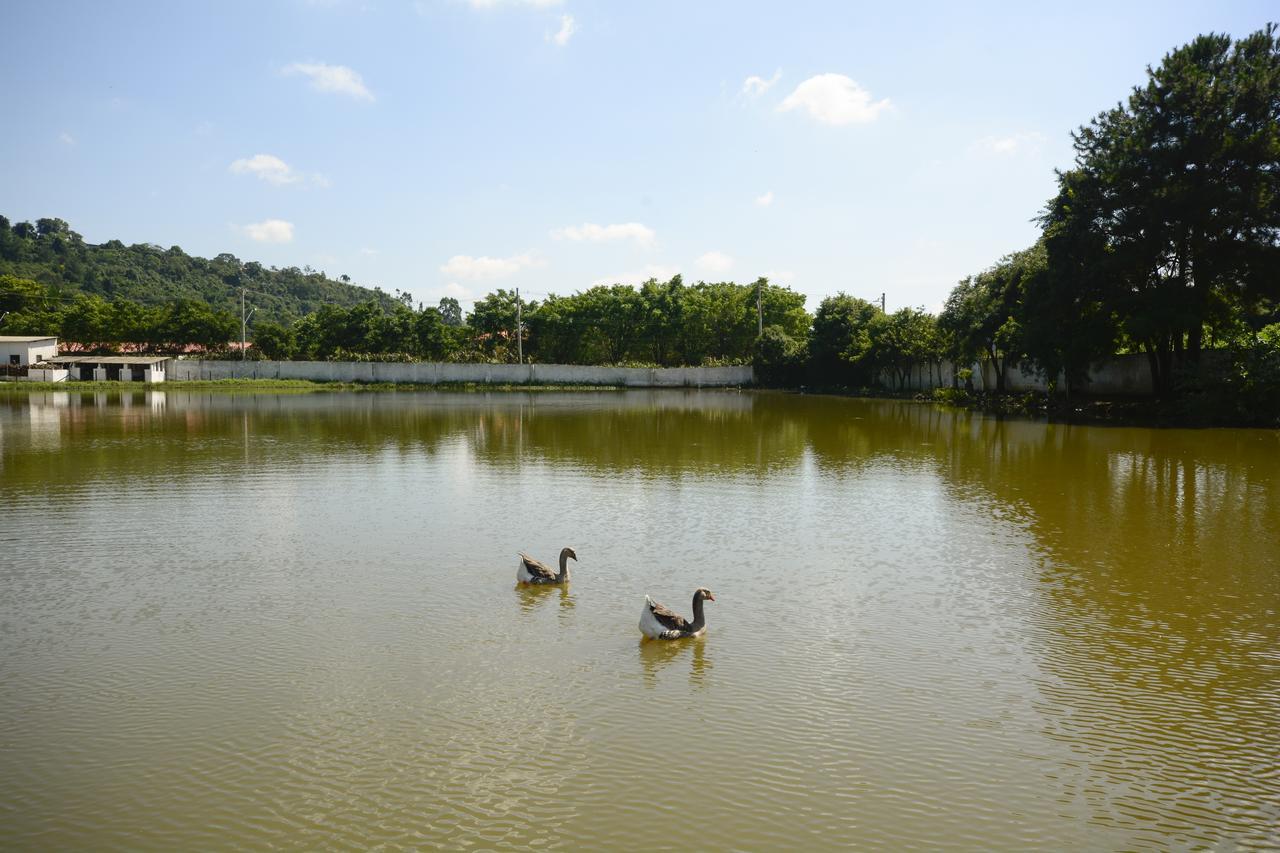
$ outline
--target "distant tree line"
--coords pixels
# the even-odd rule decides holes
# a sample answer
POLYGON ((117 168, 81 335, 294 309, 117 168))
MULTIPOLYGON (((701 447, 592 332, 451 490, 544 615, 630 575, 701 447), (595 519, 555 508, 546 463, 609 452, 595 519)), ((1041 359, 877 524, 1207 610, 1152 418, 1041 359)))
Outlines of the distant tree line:
POLYGON ((334 279, 309 267, 276 269, 251 261, 243 262, 227 252, 208 259, 188 255, 177 245, 166 249, 153 244, 126 245, 117 239, 90 245, 61 218, 41 218, 34 223, 10 220, 0 215, 0 273, 42 284, 54 300, 67 300, 89 294, 112 302, 126 300, 148 305, 181 301, 206 303, 214 309, 237 313, 241 289, 248 289, 261 318, 287 322, 318 310, 322 305, 352 306, 372 299, 383 307, 390 307, 394 296, 354 285, 346 274, 334 279))
POLYGON ((465 319, 456 300, 445 298, 438 307, 413 308, 407 297, 386 310, 372 303, 345 309, 329 305, 287 326, 280 324, 257 324, 254 343, 267 357, 324 359, 346 356, 504 362, 524 361, 578 364, 643 364, 664 366, 751 361, 762 321, 795 340, 805 341, 811 317, 804 309, 805 296, 762 279, 746 286, 728 282, 686 284, 678 275, 665 283, 653 279, 636 288, 628 285, 598 286, 570 295, 518 302, 515 291, 500 289, 477 301, 465 319))
MULTIPOLYGON (((764 384, 854 389, 882 385, 904 389, 913 370, 941 375, 949 362, 954 383, 964 382, 965 367, 981 360, 991 366, 1000 392, 1008 367, 1034 371, 1063 394, 1085 389, 1090 369, 1116 354, 1140 353, 1147 359, 1157 395, 1194 397, 1239 413, 1280 413, 1280 40, 1274 25, 1234 42, 1227 35, 1207 34, 1169 53, 1126 100, 1076 131, 1074 168, 1058 173, 1058 190, 1039 216, 1042 233, 1035 243, 958 282, 937 317, 915 307, 886 313, 873 303, 842 293, 823 300, 811 316, 802 295, 763 279, 749 284, 649 280, 638 287, 617 284, 520 303, 514 291, 500 289, 477 301, 465 317, 456 299, 416 309, 406 293, 393 297, 353 288, 342 291, 346 302, 322 298, 320 290, 293 293, 315 301, 307 311, 258 317, 252 337, 261 356, 285 359, 431 359, 467 361, 683 365, 753 361, 764 384)), ((13 311, 0 330, 59 334, 75 340, 210 343, 235 337, 236 316, 196 301, 170 301, 160 307, 62 291, 62 281, 96 282, 92 289, 116 294, 122 288, 74 269, 81 241, 59 219, 9 225, 0 218, 0 263, 60 272, 0 279, 0 311, 13 311)), ((226 255, 206 262, 173 250, 105 244, 100 248, 144 259, 162 282, 168 262, 218 276, 222 293, 263 272, 226 255)), ((289 270, 272 273, 293 282, 289 270)))
POLYGON ((151 306, 128 300, 108 300, 96 295, 64 296, 33 281, 0 274, 0 315, 5 315, 0 330, 3 334, 53 334, 67 341, 109 349, 125 344, 140 345, 151 351, 164 352, 180 351, 191 344, 212 352, 226 351, 231 340, 238 340, 240 332, 239 317, 227 311, 216 310, 203 301, 182 299, 151 306))

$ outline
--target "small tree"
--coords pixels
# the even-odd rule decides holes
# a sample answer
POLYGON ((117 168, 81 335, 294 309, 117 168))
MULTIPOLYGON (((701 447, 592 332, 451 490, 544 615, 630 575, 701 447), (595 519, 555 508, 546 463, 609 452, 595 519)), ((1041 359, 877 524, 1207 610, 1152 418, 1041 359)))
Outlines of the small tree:
POLYGON ((255 324, 253 341, 255 348, 266 358, 272 360, 288 360, 292 359, 297 349, 297 338, 293 329, 274 322, 265 321, 255 324))
POLYGON ((771 387, 787 387, 800 384, 808 353, 804 341, 791 338, 781 326, 771 325, 765 327, 755 344, 753 359, 757 380, 763 385, 771 387))

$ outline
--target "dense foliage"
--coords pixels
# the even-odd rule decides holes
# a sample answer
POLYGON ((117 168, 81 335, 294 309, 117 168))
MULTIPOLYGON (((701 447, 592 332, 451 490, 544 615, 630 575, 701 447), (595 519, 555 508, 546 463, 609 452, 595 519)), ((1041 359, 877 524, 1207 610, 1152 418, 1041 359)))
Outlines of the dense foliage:
POLYGON ((56 334, 64 340, 109 349, 128 344, 159 352, 179 351, 191 345, 215 352, 226 349, 230 341, 240 336, 239 318, 227 311, 215 310, 203 301, 183 299, 150 306, 127 300, 107 300, 97 295, 83 295, 70 299, 52 295, 49 289, 33 281, 0 274, 0 315, 4 315, 3 334, 56 334))
POLYGON ((1114 345, 1147 354, 1155 386, 1162 394, 1172 391, 1178 375, 1198 371, 1203 350, 1253 336, 1273 315, 1280 295, 1280 40, 1274 25, 1234 43, 1227 35, 1207 34, 1171 52, 1124 104, 1102 113, 1075 134, 1076 168, 1059 176, 1059 193, 1043 214, 1047 260, 1043 280, 1030 287, 1031 310, 1042 316, 1057 309, 1058 323, 1044 324, 1036 360, 1044 368, 1060 367, 1078 376, 1087 362, 1112 353, 1114 345))
POLYGON ((1029 366, 1067 392, 1086 387, 1091 366, 1119 352, 1145 353, 1157 395, 1228 412, 1227 419, 1272 424, 1280 417, 1280 353, 1273 326, 1280 318, 1280 47, 1275 26, 1234 42, 1224 35, 1205 35, 1171 52, 1125 102, 1101 114, 1075 133, 1076 167, 1058 175, 1059 190, 1040 217, 1044 232, 1037 244, 958 284, 938 322, 953 335, 954 351, 963 361, 980 356, 988 361, 1001 382, 1005 365, 1029 366))
POLYGON ((52 218, 13 223, 0 215, 0 272, 43 285, 42 302, 30 298, 19 310, 40 310, 50 302, 64 302, 85 294, 112 301, 127 300, 151 307, 181 300, 204 303, 216 311, 229 311, 239 315, 240 288, 246 288, 261 318, 287 322, 317 310, 322 305, 352 306, 371 299, 387 308, 394 298, 384 293, 351 284, 346 276, 337 281, 307 267, 278 269, 253 262, 242 262, 231 254, 221 254, 211 260, 189 255, 176 246, 166 249, 150 244, 125 245, 116 239, 97 245, 86 243, 64 220, 52 218))
POLYGON ((549 295, 545 300, 517 303, 516 292, 500 289, 477 301, 463 323, 457 322, 458 304, 452 299, 442 300, 440 306, 415 309, 405 300, 385 310, 372 302, 346 309, 328 306, 288 326, 258 324, 256 341, 264 354, 272 357, 328 359, 360 353, 367 357, 440 359, 458 361, 514 362, 522 356, 528 362, 583 364, 652 364, 665 366, 746 361, 753 359, 760 319, 792 342, 792 351, 806 338, 811 317, 804 311, 804 296, 762 280, 749 285, 700 282, 689 286, 678 276, 666 282, 648 281, 638 288, 625 285, 599 286, 567 296, 549 295), (518 315, 523 325, 518 339, 518 315))
POLYGON ((235 334, 230 300, 241 286, 254 287, 254 304, 265 307, 252 331, 258 353, 273 358, 436 359, 466 361, 681 365, 752 361, 765 385, 906 389, 913 371, 943 374, 949 360, 953 386, 968 382, 971 364, 985 361, 1001 393, 1008 368, 1033 369, 1058 391, 1086 390, 1091 367, 1119 353, 1145 353, 1157 394, 1239 422, 1280 423, 1280 38, 1270 26, 1239 41, 1211 33, 1171 52, 1123 102, 1075 132, 1076 163, 1058 176, 1058 192, 1041 214, 1042 234, 1034 245, 958 282, 937 318, 911 307, 887 315, 878 305, 841 293, 823 300, 811 317, 801 295, 763 280, 748 284, 649 280, 639 287, 617 284, 521 304, 514 291, 499 289, 476 302, 467 316, 454 298, 416 311, 408 299, 347 287, 310 271, 266 270, 222 254, 210 262, 150 246, 86 245, 60 219, 0 226, 0 296, 5 332, 58 333, 69 339, 219 346, 235 334), (262 293, 280 293, 274 312, 262 293))

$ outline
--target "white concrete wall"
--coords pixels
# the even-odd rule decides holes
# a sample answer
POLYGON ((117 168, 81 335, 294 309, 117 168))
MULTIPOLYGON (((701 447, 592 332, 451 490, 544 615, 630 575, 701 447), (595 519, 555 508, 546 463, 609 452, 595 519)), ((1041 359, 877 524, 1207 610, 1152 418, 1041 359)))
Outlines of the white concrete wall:
POLYGON ((68 381, 69 371, 65 369, 51 368, 33 368, 28 370, 28 374, 25 378, 29 381, 54 382, 68 381))
MULTIPOLYGON (((1152 394, 1153 388, 1148 360, 1143 353, 1117 356, 1095 365, 1091 371, 1087 385, 1075 390, 1090 394, 1143 396, 1152 394)), ((939 387, 951 387, 954 368, 951 362, 944 362, 942 366, 918 364, 913 367, 906 387, 911 390, 929 390, 939 387)), ((1005 370, 1005 390, 1016 392, 1031 391, 1044 392, 1048 390, 1047 382, 1031 370, 1024 371, 1019 365, 1008 365, 1005 370)), ((996 372, 987 360, 970 365, 974 389, 981 391, 994 391, 997 387, 996 372)), ((898 389, 898 378, 887 370, 881 373, 881 381, 887 388, 898 389)), ((1064 388, 1063 379, 1059 375, 1058 388, 1064 388)))
POLYGON ((94 381, 108 381, 108 376, 107 369, 104 367, 93 368, 93 373, 94 381))
POLYGON ((175 381, 242 378, 295 379, 318 381, 415 383, 420 384, 460 383, 503 384, 575 384, 635 387, 701 387, 751 385, 754 380, 753 368, 748 366, 678 368, 623 368, 574 365, 534 364, 463 364, 425 362, 409 363, 288 361, 219 361, 178 359, 169 363, 170 378, 175 381))
POLYGON ((147 368, 144 374, 145 382, 150 383, 160 383, 165 381, 165 371, 159 368, 155 369, 147 368))

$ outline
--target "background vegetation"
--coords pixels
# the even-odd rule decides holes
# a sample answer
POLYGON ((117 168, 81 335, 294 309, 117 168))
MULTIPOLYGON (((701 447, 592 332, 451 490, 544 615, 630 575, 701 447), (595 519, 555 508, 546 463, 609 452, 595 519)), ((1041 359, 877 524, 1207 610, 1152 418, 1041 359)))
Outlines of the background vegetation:
MULTIPOLYGON (((763 279, 749 284, 649 280, 639 287, 606 285, 518 305, 514 291, 500 289, 478 301, 467 317, 454 299, 415 308, 407 295, 365 290, 309 270, 270 270, 223 254, 210 261, 149 245, 87 244, 60 219, 11 224, 0 216, 0 312, 9 311, 3 332, 47 333, 94 344, 135 342, 160 349, 194 343, 216 350, 237 336, 239 287, 253 291, 255 352, 268 358, 516 361, 603 364, 691 365, 754 361, 763 384, 848 389, 882 386, 904 390, 911 370, 988 362, 1002 392, 1005 369, 1017 366, 1037 372, 1064 395, 1086 389, 1091 367, 1119 353, 1144 353, 1158 397, 1219 414, 1229 422, 1280 424, 1280 40, 1273 24, 1234 43, 1227 35, 1207 34, 1169 53, 1123 103, 1101 113, 1074 134, 1074 168, 1058 173, 1058 191, 1041 212, 1039 240, 956 284, 938 317, 911 307, 887 314, 871 302, 838 293, 807 313, 802 295, 763 279)), ((953 372, 957 389, 967 378, 963 369, 953 372)))
MULTIPOLYGON (((378 290, 355 286, 345 275, 336 280, 308 267, 278 269, 223 253, 212 259, 191 256, 175 245, 167 250, 154 244, 126 245, 115 239, 98 245, 86 243, 63 219, 50 218, 14 223, 0 215, 0 274, 41 284, 46 303, 66 303, 80 296, 96 296, 109 301, 127 300, 149 305, 179 301, 197 302, 238 315, 241 287, 252 291, 252 301, 262 318, 289 321, 317 310, 322 305, 352 306, 369 300, 389 307, 393 297, 378 290)), ((39 307, 27 302, 19 308, 39 307)))

